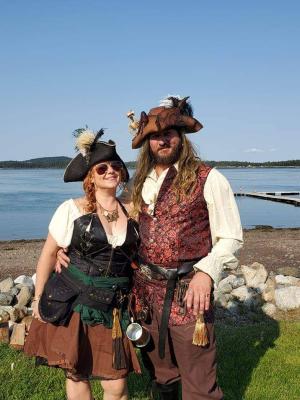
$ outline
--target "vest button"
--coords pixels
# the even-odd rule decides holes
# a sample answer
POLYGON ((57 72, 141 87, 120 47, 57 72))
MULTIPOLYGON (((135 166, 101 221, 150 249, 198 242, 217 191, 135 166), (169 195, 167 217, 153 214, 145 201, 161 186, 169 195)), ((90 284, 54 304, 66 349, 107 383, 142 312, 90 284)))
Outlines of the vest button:
POLYGON ((153 217, 153 221, 156 222, 157 221, 157 217, 153 217))
POLYGON ((152 239, 150 239, 149 242, 152 243, 155 241, 152 239))

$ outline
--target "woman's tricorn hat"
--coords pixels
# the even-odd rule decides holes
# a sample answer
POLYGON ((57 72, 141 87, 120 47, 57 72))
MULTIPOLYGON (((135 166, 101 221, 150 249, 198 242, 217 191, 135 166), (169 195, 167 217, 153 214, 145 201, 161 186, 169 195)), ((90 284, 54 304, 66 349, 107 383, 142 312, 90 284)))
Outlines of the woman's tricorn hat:
POLYGON ((189 97, 180 98, 179 96, 169 96, 161 102, 160 106, 150 109, 149 113, 142 112, 139 122, 133 120, 134 113, 132 111, 127 114, 130 119, 134 122, 129 125, 133 130, 134 123, 139 127, 132 140, 132 148, 135 149, 141 147, 146 137, 153 133, 156 133, 164 130, 173 128, 178 129, 182 129, 186 133, 191 133, 199 131, 203 126, 198 120, 193 117, 193 111, 191 106, 187 101, 189 97))
POLYGON ((74 135, 76 138, 76 148, 80 153, 72 159, 66 168, 64 175, 64 182, 70 182, 83 181, 91 167, 103 161, 119 161, 122 163, 125 174, 125 182, 129 181, 129 174, 125 164, 116 151, 116 144, 111 139, 107 142, 97 140, 105 133, 103 129, 99 130, 96 134, 87 128, 81 128, 74 131, 74 135))

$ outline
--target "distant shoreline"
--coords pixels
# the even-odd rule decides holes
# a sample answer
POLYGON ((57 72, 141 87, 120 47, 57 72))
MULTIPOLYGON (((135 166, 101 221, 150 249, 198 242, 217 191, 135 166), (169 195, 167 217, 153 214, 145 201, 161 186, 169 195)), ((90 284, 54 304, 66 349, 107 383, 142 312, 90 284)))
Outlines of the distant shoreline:
MULTIPOLYGON (((0 169, 64 169, 68 165, 71 160, 71 157, 61 156, 55 157, 44 157, 27 160, 19 161, 15 160, 5 161, 0 161, 0 169)), ((227 161, 203 160, 206 164, 212 167, 226 168, 230 169, 235 168, 300 168, 300 158, 295 160, 284 160, 261 162, 257 162, 241 161, 233 160, 227 161)), ((124 163, 126 164, 127 168, 132 169, 136 169, 136 161, 128 161, 124 163)))

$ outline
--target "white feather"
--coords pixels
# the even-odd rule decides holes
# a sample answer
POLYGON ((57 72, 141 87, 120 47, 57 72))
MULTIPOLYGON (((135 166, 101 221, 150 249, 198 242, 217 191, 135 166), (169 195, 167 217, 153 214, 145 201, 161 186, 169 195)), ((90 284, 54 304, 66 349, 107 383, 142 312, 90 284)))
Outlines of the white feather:
POLYGON ((172 108, 174 106, 173 101, 168 97, 174 97, 179 99, 177 100, 181 100, 182 98, 181 96, 177 95, 173 95, 167 94, 169 95, 165 98, 161 100, 160 101, 159 106, 162 106, 166 108, 172 108))

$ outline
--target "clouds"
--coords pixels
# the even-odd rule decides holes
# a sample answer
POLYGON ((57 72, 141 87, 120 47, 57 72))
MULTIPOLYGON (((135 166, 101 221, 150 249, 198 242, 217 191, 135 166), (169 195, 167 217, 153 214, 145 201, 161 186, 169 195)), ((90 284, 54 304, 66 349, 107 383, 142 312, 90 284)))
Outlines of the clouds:
POLYGON ((247 153, 261 153, 274 152, 278 150, 275 148, 263 149, 252 147, 254 148, 245 149, 244 152, 247 153))

